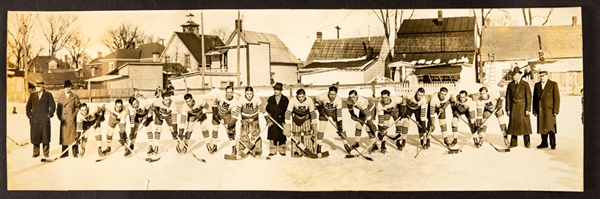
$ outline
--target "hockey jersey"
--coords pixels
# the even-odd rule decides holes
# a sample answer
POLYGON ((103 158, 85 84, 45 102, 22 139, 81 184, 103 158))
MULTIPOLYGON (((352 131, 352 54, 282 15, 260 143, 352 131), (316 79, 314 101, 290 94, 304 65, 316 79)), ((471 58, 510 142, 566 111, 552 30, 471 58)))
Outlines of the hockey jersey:
POLYGON ((398 106, 401 105, 403 100, 402 97, 390 97, 390 101, 386 102, 382 99, 377 102, 377 109, 376 107, 379 123, 383 124, 385 114, 390 114, 393 112, 398 111, 398 106))
POLYGON ((102 108, 99 107, 95 105, 92 105, 88 104, 87 107, 88 109, 87 114, 83 114, 80 110, 79 113, 78 112, 76 120, 77 126, 77 131, 82 131, 83 129, 83 123, 86 122, 96 122, 99 117, 101 117, 103 112, 102 113, 102 108))
POLYGON ((231 99, 227 99, 225 93, 223 93, 218 95, 214 102, 213 107, 217 107, 219 112, 219 114, 223 115, 228 114, 232 114, 232 111, 235 111, 235 107, 237 106, 237 100, 235 94, 231 99))
POLYGON ((311 98, 307 97, 304 101, 300 102, 297 97, 293 97, 290 101, 287 108, 285 113, 285 117, 286 123, 291 124, 292 116, 292 114, 296 115, 297 117, 302 119, 302 122, 310 116, 311 120, 311 123, 316 124, 317 122, 317 114, 315 110, 315 106, 313 101, 311 98))
POLYGON ((165 101, 161 98, 157 98, 152 104, 153 108, 159 114, 164 117, 171 116, 171 114, 176 114, 176 107, 172 100, 165 101))
POLYGON ((451 96, 451 94, 447 94, 446 98, 443 100, 439 99, 439 92, 435 92, 431 97, 429 104, 429 106, 430 116, 433 117, 436 115, 436 109, 440 108, 442 109, 446 109, 449 104, 451 96))
POLYGON ((134 113, 138 115, 139 116, 144 116, 148 115, 149 116, 153 114, 150 111, 152 106, 151 106, 152 104, 145 101, 139 100, 138 99, 139 104, 137 108, 133 108, 132 106, 128 107, 130 108, 130 114, 132 114, 133 116, 134 113))
POLYGON ((190 107, 187 103, 184 102, 181 109, 181 118, 180 122, 183 123, 186 121, 188 115, 191 116, 200 116, 203 114, 205 114, 209 107, 208 103, 203 99, 199 99, 201 100, 194 100, 194 104, 190 107))
POLYGON ((322 107, 325 114, 328 115, 333 116, 337 114, 338 120, 341 120, 342 112, 342 101, 338 94, 332 101, 328 96, 328 92, 321 94, 316 97, 316 103, 317 105, 322 107))
POLYGON ((486 96, 479 96, 476 101, 476 106, 477 118, 482 120, 483 116, 483 112, 487 110, 488 111, 492 112, 497 109, 495 108, 501 109, 502 107, 503 99, 499 97, 493 96, 488 93, 487 92, 486 96), (488 99, 483 99, 486 98, 488 99))
MULTIPOLYGON (((370 117, 371 117, 371 112, 375 107, 375 103, 374 103, 366 98, 361 96, 358 96, 357 100, 352 106, 359 109, 367 118, 370 117)), ((352 111, 351 108, 350 111, 352 111)))
POLYGON ((471 118, 475 118, 476 116, 476 104, 473 100, 468 97, 466 97, 466 101, 465 102, 461 102, 458 100, 458 96, 452 96, 451 101, 450 100, 451 105, 457 109, 460 113, 464 113, 468 112, 469 113, 471 118))
POLYGON ((404 95, 404 99, 402 103, 402 105, 407 107, 408 109, 415 110, 419 110, 420 112, 420 117, 421 121, 425 121, 427 120, 426 116, 427 106, 427 101, 428 101, 426 96, 424 96, 419 100, 416 99, 417 91, 407 95, 404 95))
POLYGON ((266 114, 265 104, 257 97, 253 97, 252 99, 248 99, 244 97, 241 97, 238 101, 236 108, 232 115, 234 118, 238 118, 238 114, 240 114, 244 117, 253 117, 258 115, 259 113, 266 114))
POLYGON ((127 108, 123 107, 123 109, 119 112, 114 108, 110 110, 111 116, 112 117, 116 119, 118 121, 122 120, 120 119, 125 119, 129 114, 129 110, 127 108))

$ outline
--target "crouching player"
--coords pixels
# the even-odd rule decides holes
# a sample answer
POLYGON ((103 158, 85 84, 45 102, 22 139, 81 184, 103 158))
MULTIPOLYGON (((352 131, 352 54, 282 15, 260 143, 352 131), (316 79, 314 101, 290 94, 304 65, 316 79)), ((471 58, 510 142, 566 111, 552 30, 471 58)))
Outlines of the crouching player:
POLYGON ((125 145, 127 139, 126 134, 126 119, 129 114, 129 110, 124 107, 121 99, 116 99, 114 107, 111 111, 110 109, 110 114, 108 123, 109 127, 106 134, 107 136, 107 142, 108 148, 103 152, 106 154, 110 153, 112 140, 113 138, 114 130, 118 124, 119 132, 119 138, 120 136, 119 142, 121 145, 125 145))
POLYGON ((315 104, 319 112, 319 120, 318 133, 317 137, 324 137, 324 133, 326 129, 328 121, 328 117, 333 118, 333 121, 336 121, 335 125, 337 128, 337 133, 342 140, 345 149, 348 154, 352 149, 347 141, 347 137, 346 133, 343 128, 342 106, 342 102, 341 98, 337 94, 338 88, 334 86, 330 86, 327 93, 324 93, 317 96, 315 104))
POLYGON ((424 88, 420 87, 414 94, 405 95, 400 109, 400 113, 402 118, 406 118, 402 124, 402 134, 401 139, 396 140, 396 145, 398 148, 398 150, 402 150, 406 145, 406 140, 410 123, 411 122, 410 118, 414 114, 417 121, 421 127, 418 130, 420 141, 421 146, 427 145, 427 142, 423 139, 425 139, 424 134, 426 132, 427 114, 427 100, 425 96, 425 92, 424 88))
MULTIPOLYGON (((131 107, 129 112, 130 114, 130 128, 129 143, 125 143, 130 146, 126 148, 125 157, 131 157, 133 154, 131 150, 134 150, 135 141, 138 133, 142 128, 146 128, 147 134, 150 135, 152 134, 152 130, 148 127, 153 120, 152 113, 152 108, 151 104, 144 101, 140 101, 134 97, 130 97, 128 101, 131 107)), ((152 147, 149 141, 150 149, 147 155, 151 155, 152 147)))
MULTIPOLYGON (((477 123, 475 122, 476 114, 476 106, 475 102, 469 99, 467 91, 463 90, 462 89, 456 97, 451 99, 451 107, 453 112, 452 129, 454 135, 456 135, 458 131, 458 127, 459 119, 463 114, 469 119, 468 124, 471 128, 471 132, 474 134, 477 130, 477 123)), ((453 146, 457 144, 457 139, 456 136, 450 146, 453 146)), ((475 144, 477 145, 477 138, 474 137, 475 144)))
MULTIPOLYGON (((184 95, 185 104, 182 105, 178 137, 179 137, 178 142, 176 149, 178 153, 186 153, 189 148, 188 142, 194 129, 194 125, 198 122, 200 123, 203 136, 205 140, 209 137, 209 133, 206 122, 207 120, 206 112, 208 109, 208 103, 201 99, 197 101, 194 99, 192 95, 188 93, 184 95)), ((217 151, 217 146, 213 142, 213 138, 209 139, 209 143, 206 143, 207 148, 208 152, 212 154, 217 151)), ((217 134, 212 134, 214 136, 217 134)))
MULTIPOLYGON (((445 145, 448 147, 452 142, 448 140, 448 133, 446 115, 446 110, 449 104, 450 98, 451 97, 447 97, 448 93, 448 89, 446 87, 442 87, 440 90, 432 95, 429 104, 429 110, 428 114, 430 119, 429 122, 429 130, 430 134, 427 140, 426 148, 430 147, 429 146, 429 141, 431 134, 435 129, 435 125, 434 121, 439 118, 439 124, 445 145)), ((453 133, 453 137, 456 138, 457 134, 453 133)))
POLYGON ((499 96, 492 97, 488 91, 487 87, 482 87, 479 91, 480 96, 476 99, 477 107, 477 123, 480 127, 479 134, 479 139, 476 143, 478 147, 483 146, 483 139, 487 130, 487 126, 484 122, 494 113, 497 118, 500 129, 504 138, 505 145, 509 145, 506 132, 507 130, 506 119, 503 115, 502 105, 503 103, 503 98, 499 96))
MULTIPOLYGON (((296 142, 300 141, 307 147, 304 149, 308 153, 314 153, 314 147, 313 137, 314 133, 317 129, 317 116, 313 100, 307 97, 304 89, 299 89, 296 93, 296 97, 292 98, 289 103, 285 113, 284 133, 289 137, 291 130, 291 135, 293 139, 292 142, 296 142)), ((300 143, 294 143, 292 146, 292 157, 301 157, 303 153, 301 153, 297 145, 300 143)), ((316 154, 321 153, 321 145, 323 137, 323 136, 317 139, 316 154)))
POLYGON ((177 135, 173 129, 177 129, 176 120, 174 124, 173 119, 177 118, 175 103, 172 102, 171 98, 170 93, 163 93, 161 98, 156 99, 152 104, 155 116, 154 121, 154 125, 155 129, 154 135, 151 133, 148 134, 148 140, 150 148, 149 152, 150 156, 154 155, 155 157, 158 153, 159 147, 160 134, 161 135, 163 120, 168 126, 168 128, 173 136, 173 140, 177 140, 177 135))
POLYGON ((383 90, 381 93, 381 99, 382 100, 378 101, 376 110, 377 110, 379 129, 386 134, 382 134, 380 138, 381 140, 381 146, 380 150, 382 154, 386 152, 386 142, 385 140, 387 136, 387 129, 393 124, 390 124, 391 117, 395 123, 396 135, 391 139, 395 140, 399 138, 402 134, 401 121, 399 112, 399 108, 402 103, 402 97, 390 97, 390 90, 383 90))
POLYGON ((357 95, 357 90, 351 90, 348 97, 347 106, 351 116, 351 119, 357 122, 355 126, 356 127, 355 136, 355 140, 354 144, 351 148, 358 148, 361 137, 363 127, 367 125, 366 129, 372 144, 367 147, 368 151, 376 150, 378 149, 377 144, 376 132, 380 133, 373 121, 375 113, 375 104, 371 101, 364 97, 357 95), (354 111, 354 107, 358 108, 360 111, 357 117, 354 111))
MULTIPOLYGON (((237 119, 232 118, 233 112, 236 112, 237 100, 234 95, 234 91, 232 86, 227 86, 224 93, 218 95, 214 102, 212 109, 212 122, 213 126, 212 131, 212 137, 217 138, 218 134, 219 124, 223 124, 226 128, 228 137, 230 141, 230 145, 232 146, 232 151, 231 155, 236 157, 237 151, 236 147, 237 143, 235 139, 235 130, 237 119)), ((211 149, 216 152, 216 145, 211 149)))
POLYGON ((241 152, 247 147, 249 149, 253 156, 260 156, 262 153, 262 142, 260 138, 260 134, 261 130, 259 124, 259 113, 263 114, 267 123, 267 126, 271 126, 272 122, 266 112, 265 105, 259 97, 254 97, 254 92, 252 87, 246 87, 245 92, 245 97, 239 99, 236 109, 233 116, 237 120, 238 115, 234 114, 239 112, 241 115, 241 125, 239 142, 245 146, 238 146, 238 151, 241 152), (252 129, 251 136, 252 139, 249 138, 250 128, 252 129))
POLYGON ((81 137, 81 145, 80 143, 81 148, 79 156, 82 157, 84 155, 87 142, 88 134, 89 131, 93 131, 96 139, 96 143, 98 147, 98 154, 101 158, 105 155, 102 149, 101 142, 102 144, 102 138, 100 129, 100 125, 104 118, 104 106, 100 107, 93 105, 89 105, 85 103, 82 103, 79 108, 79 113, 76 120, 77 126, 77 132, 81 137))

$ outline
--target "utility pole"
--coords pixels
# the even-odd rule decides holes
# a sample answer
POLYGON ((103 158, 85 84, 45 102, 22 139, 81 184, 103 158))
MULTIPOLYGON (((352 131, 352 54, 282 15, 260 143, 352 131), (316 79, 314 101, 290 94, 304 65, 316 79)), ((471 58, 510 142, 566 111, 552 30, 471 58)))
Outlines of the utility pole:
POLYGON ((205 49, 204 34, 203 17, 203 12, 201 12, 201 35, 202 57, 202 87, 200 88, 205 88, 205 79, 206 61, 205 49))
POLYGON ((339 31, 341 28, 340 29, 339 25, 335 27, 337 30, 337 37, 339 40, 339 31))
MULTIPOLYGON (((241 79, 240 64, 240 33, 241 35, 240 28, 240 12, 238 9, 238 18, 236 22, 237 26, 236 28, 237 36, 237 78, 238 86, 241 86, 240 77, 241 79)), ((249 72, 248 70, 247 72, 249 72)))

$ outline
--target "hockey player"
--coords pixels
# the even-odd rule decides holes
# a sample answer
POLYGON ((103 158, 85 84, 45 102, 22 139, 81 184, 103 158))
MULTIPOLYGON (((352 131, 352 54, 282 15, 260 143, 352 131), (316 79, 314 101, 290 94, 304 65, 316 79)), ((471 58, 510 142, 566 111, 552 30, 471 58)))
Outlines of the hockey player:
MULTIPOLYGON (((178 142, 176 149, 178 153, 186 153, 189 148, 188 142, 194 129, 193 128, 195 123, 199 122, 201 126, 201 131, 205 140, 209 137, 209 131, 206 124, 207 118, 206 113, 209 107, 207 102, 201 99, 196 101, 190 93, 184 95, 185 104, 182 105, 178 137, 179 137, 178 142)), ((209 139, 209 143, 206 143, 207 149, 210 154, 216 152, 217 147, 213 142, 213 138, 216 138, 216 134, 213 134, 214 137, 209 139)))
MULTIPOLYGON (((418 129, 420 140, 421 146, 425 145, 424 138, 425 129, 427 121, 427 99, 425 96, 425 90, 420 86, 415 93, 411 93, 407 95, 404 95, 404 99, 401 105, 400 112, 402 118, 406 118, 410 117, 414 114, 417 122, 423 127, 418 129)), ((410 119, 405 119, 402 124, 402 134, 401 139, 396 140, 396 145, 400 151, 405 147, 406 143, 406 139, 408 131, 408 127, 410 126, 410 119)))
MULTIPOLYGON (((344 145, 345 150, 349 153, 352 149, 347 141, 347 137, 346 133, 343 128, 342 106, 342 102, 341 98, 337 94, 338 88, 334 86, 330 86, 327 93, 323 93, 317 96, 315 101, 316 107, 319 112, 319 123, 318 128, 317 138, 324 137, 324 133, 326 129, 328 121, 327 117, 331 117, 336 122, 337 132, 340 136, 344 145)), ((320 144, 319 140, 316 141, 320 144)))
POLYGON ((177 136, 174 129, 177 129, 176 123, 177 121, 174 122, 177 118, 175 103, 172 102, 171 98, 170 93, 162 93, 161 98, 157 98, 152 104, 153 109, 155 117, 154 120, 154 137, 152 133, 148 133, 148 140, 150 148, 148 152, 150 156, 154 155, 155 157, 158 153, 159 147, 159 142, 162 129, 163 120, 167 124, 169 129, 173 136, 173 140, 177 140, 177 136))
MULTIPOLYGON (((439 124, 445 145, 449 147, 452 142, 448 140, 447 124, 446 115, 446 110, 449 104, 449 99, 452 97, 448 97, 448 89, 446 87, 442 87, 440 90, 432 95, 429 104, 429 110, 428 114, 430 119, 429 122, 429 129, 430 133, 435 130, 434 120, 439 119, 439 124)), ((429 149, 430 143, 430 139, 431 135, 427 139, 425 147, 429 149)), ((453 137, 456 138, 457 136, 453 131, 453 137)))
MULTIPOLYGON (((402 103, 402 97, 390 97, 390 90, 382 90, 381 93, 381 100, 378 101, 376 109, 377 111, 379 129, 383 132, 387 130, 391 125, 389 121, 391 117, 395 121, 396 136, 393 137, 397 138, 402 135, 401 120, 398 120, 400 116, 399 111, 400 106, 402 103)), ((381 147, 380 149, 381 153, 385 153, 386 149, 385 145, 386 145, 385 137, 387 137, 387 131, 386 134, 381 136, 381 147)))
MULTIPOLYGON (((473 128, 470 129, 473 134, 477 131, 477 123, 475 122, 476 114, 476 103, 472 100, 468 98, 468 94, 466 90, 461 90, 458 95, 450 99, 451 106, 453 113, 452 127, 453 135, 457 135, 458 129, 459 117, 465 115, 470 120, 468 125, 473 128)), ((457 137, 454 138, 451 144, 453 146, 457 144, 457 137)), ((476 140, 475 136, 473 139, 476 140)))
MULTIPOLYGON (((233 117, 236 121, 238 117, 238 113, 241 114, 241 125, 239 142, 242 142, 245 146, 250 147, 252 143, 254 147, 251 152, 253 156, 260 156, 262 153, 260 135, 261 130, 259 124, 259 119, 258 115, 259 113, 263 114, 267 123, 267 127, 273 124, 266 112, 265 105, 260 98, 254 96, 254 92, 252 87, 249 86, 245 88, 245 97, 239 99, 233 117), (251 127, 252 128, 251 139, 248 136, 251 127)), ((237 149, 241 152, 244 148, 243 149, 240 145, 237 149)))
MULTIPOLYGON (((147 134, 150 135, 152 134, 152 129, 148 128, 150 124, 153 120, 153 115, 152 104, 145 101, 140 101, 134 97, 130 97, 128 101, 130 105, 130 117, 129 115, 130 121, 130 129, 129 142, 129 146, 130 147, 126 148, 125 157, 129 157, 134 154, 130 150, 134 150, 135 141, 137 136, 138 131, 142 128, 146 128, 147 134)), ((151 144, 149 141, 149 150, 148 154, 149 156, 152 149, 151 144)))
MULTIPOLYGON (((296 97, 291 98, 285 113, 284 133, 289 137, 291 130, 291 136, 297 141, 299 141, 303 133, 302 141, 306 147, 307 150, 314 152, 313 145, 313 132, 317 130, 317 114, 315 110, 315 105, 312 99, 307 97, 304 89, 299 89, 296 93, 296 97)), ((292 144, 292 157, 301 157, 302 155, 296 144, 292 144)), ((321 145, 323 137, 317 138, 316 154, 321 153, 321 145)))
MULTIPOLYGON (((230 145, 232 146, 232 154, 230 154, 234 156, 238 153, 236 147, 237 143, 235 139, 235 129, 237 120, 232 117, 233 113, 236 112, 237 100, 234 95, 234 91, 232 86, 227 86, 224 93, 218 95, 215 100, 212 109, 212 122, 213 126, 212 131, 212 137, 217 138, 218 134, 219 124, 223 124, 226 128, 228 137, 230 141, 230 145)), ((216 146, 212 147, 212 151, 216 151, 216 146)), ((239 115, 239 112, 235 113, 239 115)))
POLYGON ((101 158, 105 155, 102 149, 101 143, 102 141, 100 127, 102 121, 104 121, 104 105, 100 107, 93 105, 89 105, 85 103, 82 103, 79 108, 80 108, 79 114, 77 116, 77 131, 81 136, 81 148, 79 156, 82 157, 84 155, 87 142, 88 134, 89 131, 93 131, 95 136, 96 141, 98 148, 98 154, 101 158))
POLYGON ((504 138, 505 145, 509 146, 509 143, 506 132, 507 128, 506 121, 502 108, 503 98, 499 96, 492 97, 485 86, 479 89, 479 96, 476 100, 477 126, 479 126, 479 138, 478 142, 474 142, 480 147, 483 143, 483 139, 485 135, 487 129, 487 125, 482 122, 487 119, 495 112, 497 118, 500 129, 504 138))
POLYGON ((119 138, 120 136, 119 142, 121 145, 125 145, 127 139, 126 134, 126 120, 129 114, 129 110, 124 107, 121 99, 117 99, 115 102, 114 108, 110 110, 110 114, 108 124, 109 127, 106 134, 107 140, 107 148, 102 152, 105 154, 109 154, 111 151, 111 146, 114 130, 118 124, 119 132, 119 138))
POLYGON ((375 134, 378 130, 373 121, 375 113, 375 103, 368 99, 364 97, 357 95, 357 90, 351 90, 348 97, 347 106, 349 112, 351 116, 351 119, 357 122, 355 126, 356 129, 355 134, 355 139, 352 148, 358 148, 361 137, 363 127, 367 126, 366 130, 368 134, 371 141, 372 145, 368 146, 369 151, 378 149, 376 141, 376 134, 375 134), (358 117, 354 111, 354 106, 360 110, 358 117))

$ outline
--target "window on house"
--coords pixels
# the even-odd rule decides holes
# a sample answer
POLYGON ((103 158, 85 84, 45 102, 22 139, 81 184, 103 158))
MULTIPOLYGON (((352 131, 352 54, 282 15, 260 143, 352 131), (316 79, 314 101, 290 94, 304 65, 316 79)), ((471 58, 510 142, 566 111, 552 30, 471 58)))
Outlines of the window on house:
POLYGON ((57 62, 53 60, 48 63, 48 68, 51 69, 57 69, 57 62))
POLYGON ((190 55, 186 53, 184 59, 184 66, 187 68, 191 67, 190 66, 190 55))
POLYGON ((504 77, 503 80, 506 81, 512 81, 512 76, 508 73, 510 73, 510 69, 505 69, 503 70, 502 71, 502 77, 504 77))
POLYGON ((96 68, 91 68, 91 76, 96 76, 96 68))
POLYGON ((223 89, 230 85, 232 85, 233 82, 225 81, 221 81, 220 84, 220 88, 223 89))
POLYGON ((109 71, 111 71, 115 69, 114 62, 110 62, 109 65, 109 71))
POLYGON ((227 69, 228 69, 227 58, 227 53, 225 53, 221 56, 223 56, 222 61, 222 68, 227 69))

